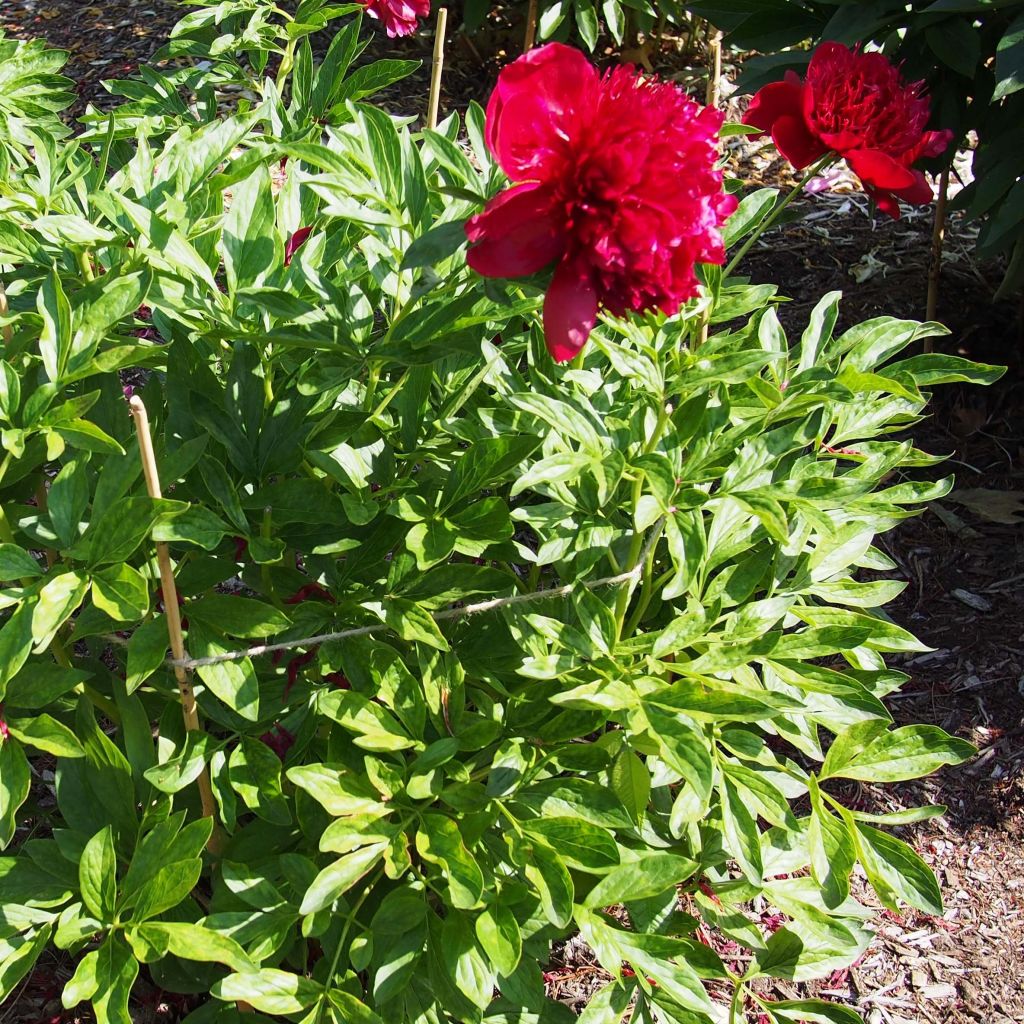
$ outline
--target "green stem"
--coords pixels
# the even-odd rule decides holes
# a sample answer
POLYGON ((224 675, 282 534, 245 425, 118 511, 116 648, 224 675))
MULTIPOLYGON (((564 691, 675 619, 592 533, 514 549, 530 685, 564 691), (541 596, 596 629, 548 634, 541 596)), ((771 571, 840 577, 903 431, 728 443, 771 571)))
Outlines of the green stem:
MULTIPOLYGON (((642 578, 642 589, 636 607, 627 622, 623 632, 625 636, 631 636, 639 625, 659 585, 660 580, 655 580, 653 570, 658 540, 664 528, 664 522, 660 521, 655 528, 655 540, 651 543, 642 578)), ((663 573, 662 580, 667 575, 663 573)))
POLYGON ((398 394, 410 376, 411 368, 407 368, 402 374, 398 380, 386 394, 379 404, 374 408, 369 417, 371 421, 375 419, 385 411, 391 402, 398 394))
POLYGON ((89 251, 87 249, 79 252, 77 256, 79 266, 84 278, 88 282, 92 282, 95 278, 91 263, 89 251))
POLYGON ((315 1024, 322 1024, 331 987, 350 929, 357 915, 363 904, 379 879, 382 872, 378 870, 368 881, 363 891, 347 916, 332 959, 330 969, 325 982, 324 991, 318 1002, 315 1024))
POLYGON ((837 159, 836 154, 830 152, 812 165, 808 169, 800 180, 781 202, 777 204, 770 214, 751 235, 729 262, 723 273, 723 281, 730 276, 750 249, 761 236, 774 225, 785 210, 804 189, 807 183, 822 170, 837 159))
MULTIPOLYGON (((671 420, 666 401, 663 398, 655 427, 643 448, 642 455, 649 455, 655 450, 671 420)), ((617 600, 615 613, 619 638, 623 637, 623 629, 632 591, 631 582, 622 584, 617 600)), ((644 531, 635 530, 627 559, 623 567, 622 572, 631 572, 635 570, 643 553, 644 541, 644 531)), ((634 515, 642 495, 643 475, 638 473, 633 483, 632 500, 630 507, 634 515)))

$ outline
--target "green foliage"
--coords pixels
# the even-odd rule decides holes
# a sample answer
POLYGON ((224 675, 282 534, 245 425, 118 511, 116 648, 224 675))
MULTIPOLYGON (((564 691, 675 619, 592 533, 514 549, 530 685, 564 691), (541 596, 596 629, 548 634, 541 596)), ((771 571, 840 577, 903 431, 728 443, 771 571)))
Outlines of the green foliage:
POLYGON ((973 156, 974 179, 950 204, 982 222, 977 249, 982 258, 1007 253, 1010 263, 999 294, 1007 295, 1024 285, 1024 185, 1021 153, 1024 146, 1024 0, 880 0, 870 3, 845 0, 745 0, 740 4, 700 0, 685 7, 707 17, 727 32, 726 41, 743 49, 757 49, 762 55, 745 61, 740 86, 748 92, 781 78, 787 69, 803 70, 811 53, 801 45, 811 40, 836 40, 849 45, 874 43, 899 64, 908 80, 926 80, 933 103, 933 126, 952 129, 959 142, 975 131, 979 141, 973 156))
MULTIPOLYGON (((879 610, 900 585, 858 579, 859 570, 893 568, 873 541, 948 487, 893 474, 934 461, 897 436, 923 413, 929 387, 947 380, 993 380, 1000 371, 952 357, 900 354, 941 327, 877 318, 834 337, 839 294, 826 295, 793 345, 777 322, 778 295, 706 267, 707 296, 675 316, 604 322, 574 366, 556 368, 542 343, 537 282, 485 282, 467 270, 458 226, 500 183, 482 145, 482 110, 457 118, 424 132, 361 101, 401 69, 373 64, 350 73, 359 21, 346 23, 319 68, 301 45, 274 80, 259 72, 289 50, 252 2, 200 8, 176 35, 194 56, 218 16, 231 38, 204 70, 159 71, 113 88, 129 100, 66 144, 35 125, 31 164, 8 143, 12 174, 1 188, 0 268, 11 308, 0 373, 0 697, 4 726, 0 749, 0 997, 8 998, 50 942, 76 959, 63 1004, 90 1002, 101 1024, 129 1022, 131 988, 141 970, 166 991, 213 994, 189 1024, 239 1021, 238 1000, 265 1015, 320 1022, 565 1021, 569 1011, 545 997, 541 971, 553 943, 580 932, 613 980, 595 996, 587 1019, 615 1021, 633 999, 643 1020, 690 1022, 717 1019, 705 981, 734 985, 738 1007, 755 977, 810 978, 855 961, 870 937, 849 877, 858 864, 884 905, 940 911, 937 883, 910 844, 875 826, 902 823, 844 807, 832 779, 901 780, 965 759, 971 747, 929 726, 894 729, 882 699, 904 680, 883 655, 923 649, 879 610), (186 735, 167 651, 152 542, 168 544, 184 606, 189 654, 206 659, 260 642, 297 642, 278 659, 257 653, 201 665, 193 678, 203 727, 186 735), (148 498, 118 372, 129 367, 150 414, 166 498, 148 498), (697 930, 739 942, 752 956, 742 979, 696 938, 697 930), (56 809, 29 803, 33 761, 55 758, 56 809), (245 71, 255 96, 218 115, 213 86, 245 71), (756 899, 786 918, 774 935, 750 909, 756 899), (218 823, 202 815, 197 783, 207 773, 218 823), (302 638, 356 630, 318 645, 302 638)), ((851 1020, 849 1011, 814 1001, 759 1004, 770 1020, 851 1020)), ((339 9, 311 3, 309 25, 323 26, 339 9)))

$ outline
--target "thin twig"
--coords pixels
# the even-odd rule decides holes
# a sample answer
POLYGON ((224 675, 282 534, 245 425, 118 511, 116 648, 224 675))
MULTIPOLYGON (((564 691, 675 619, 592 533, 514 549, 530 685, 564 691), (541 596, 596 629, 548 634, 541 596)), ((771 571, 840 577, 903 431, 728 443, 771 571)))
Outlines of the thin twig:
MULTIPOLYGON (((390 630, 391 626, 385 623, 375 624, 315 635, 277 643, 256 645, 242 650, 225 652, 207 657, 193 658, 175 652, 175 656, 165 662, 181 672, 198 668, 246 658, 252 658, 280 651, 369 635, 390 630)), ((499 598, 495 598, 434 613, 432 617, 436 621, 452 620, 503 608, 536 602, 570 595, 577 588, 577 584, 568 584, 557 587, 499 598)), ((660 536, 663 520, 659 519, 654 525, 638 563, 632 570, 608 577, 582 582, 581 587, 590 590, 623 584, 638 578, 641 574, 648 555, 660 536)), ((125 643, 124 639, 111 634, 104 637, 116 643, 125 643)))
MULTIPOLYGON (((174 667, 182 708, 186 731, 198 731, 200 726, 193 689, 186 670, 187 661, 178 602, 178 596, 167 544, 158 541, 155 546, 160 575, 162 594, 171 650, 174 658, 169 661, 174 667)), ((129 402, 138 435, 141 459, 148 492, 152 499, 161 499, 162 493, 146 408, 140 397, 134 395, 129 402)), ((216 808, 208 771, 205 766, 197 781, 204 815, 214 820, 215 827, 210 840, 210 850, 219 844, 219 834, 216 825, 216 808)))
POLYGON ((438 10, 433 55, 432 71, 429 94, 427 118, 427 126, 431 131, 437 128, 441 80, 443 68, 445 37, 448 8, 442 6, 438 10))

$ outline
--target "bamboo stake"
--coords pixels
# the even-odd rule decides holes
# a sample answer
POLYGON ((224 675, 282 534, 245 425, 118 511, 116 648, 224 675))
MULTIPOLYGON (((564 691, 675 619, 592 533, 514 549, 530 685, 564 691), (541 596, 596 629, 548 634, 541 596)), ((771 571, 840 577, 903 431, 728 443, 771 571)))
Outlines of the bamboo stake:
MULTIPOLYGON (((4 316, 8 315, 9 309, 6 291, 2 281, 0 281, 0 316, 4 316)), ((10 344, 13 336, 12 328, 8 323, 2 327, 2 336, 5 344, 10 344)))
POLYGON ((524 54, 533 48, 536 36, 538 16, 538 7, 537 0, 529 0, 526 21, 525 33, 523 47, 524 54))
MULTIPOLYGON (((706 106, 717 108, 720 97, 720 84, 722 69, 722 32, 712 27, 709 22, 708 27, 708 52, 707 56, 708 70, 708 79, 706 93, 706 106)), ((699 347, 708 341, 711 310, 707 309, 702 315, 698 333, 695 342, 695 347, 699 347)))
MULTIPOLYGON (((156 551, 171 650, 175 659, 186 658, 176 586, 167 545, 162 542, 156 542, 156 551)), ((148 492, 151 498, 161 499, 162 493, 146 409, 140 397, 134 395, 129 402, 138 437, 142 464, 148 492)), ((199 730, 198 712, 191 683, 186 670, 180 665, 174 665, 186 731, 199 730)), ((213 852, 219 851, 221 839, 216 820, 216 808, 208 771, 205 766, 197 781, 204 815, 214 820, 214 829, 207 847, 213 852)))
POLYGON ((708 80, 706 94, 706 105, 710 107, 717 107, 720 97, 720 83, 722 71, 722 32, 714 28, 710 33, 708 45, 708 80))
MULTIPOLYGON (((935 321, 937 314, 938 291, 940 282, 942 257, 946 223, 946 212, 950 172, 948 167, 943 169, 940 175, 938 195, 935 208, 927 291, 926 310, 926 320, 935 321)), ((933 351, 933 341, 929 338, 924 341, 924 352, 933 351)))
POLYGON ((443 67, 445 38, 447 17, 447 8, 442 6, 438 10, 433 55, 433 61, 428 104, 427 121, 427 127, 431 130, 435 130, 437 126, 440 95, 440 89, 443 67))

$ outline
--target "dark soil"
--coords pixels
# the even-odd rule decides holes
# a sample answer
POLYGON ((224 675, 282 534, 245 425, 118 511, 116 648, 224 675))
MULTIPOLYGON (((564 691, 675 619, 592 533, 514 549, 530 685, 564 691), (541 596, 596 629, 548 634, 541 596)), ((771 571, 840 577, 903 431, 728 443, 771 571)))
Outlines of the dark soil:
MULTIPOLYGON (((1024 1021, 1024 382, 1021 305, 992 302, 1001 267, 978 264, 972 255, 973 231, 954 218, 949 229, 937 314, 952 332, 935 343, 939 350, 1010 366, 1005 378, 988 390, 956 385, 938 389, 927 417, 912 433, 920 449, 950 456, 941 471, 957 474, 957 490, 880 540, 909 586, 889 612, 936 650, 903 660, 912 680, 889 704, 899 723, 932 722, 977 744, 980 754, 970 764, 923 781, 851 790, 845 798, 884 810, 930 802, 948 805, 946 816, 900 831, 936 869, 948 908, 940 919, 913 912, 881 915, 876 939, 858 965, 813 986, 814 992, 858 1008, 871 1024, 917 1024, 921 1022, 1001 1024, 1024 1021)), ((768 236, 747 258, 745 268, 754 281, 772 281, 791 299, 780 315, 793 336, 798 335, 814 302, 827 290, 844 290, 840 328, 880 314, 924 319, 931 210, 914 211, 898 223, 870 217, 863 195, 852 191, 812 196, 797 209, 808 216, 768 236)), ((78 85, 80 104, 105 100, 100 79, 129 74, 162 44, 182 8, 166 0, 114 0, 88 7, 72 0, 5 0, 0 6, 0 29, 18 38, 43 37, 71 52, 68 72, 78 85)), ((500 63, 517 53, 522 26, 493 17, 480 35, 466 38, 450 23, 441 115, 486 98, 500 63)), ((86 1019, 60 1009, 58 993, 71 971, 67 963, 46 953, 15 998, 0 1010, 0 1024, 57 1024, 86 1019)), ((428 31, 405 41, 375 35, 368 57, 418 57, 425 66, 382 98, 391 109, 407 114, 425 109, 432 34, 428 31)), ((544 976, 553 995, 578 1009, 604 976, 586 946, 571 942, 561 947, 544 976)), ((174 1022, 184 1008, 153 991, 137 1020, 174 1022)), ((787 170, 755 155, 737 165, 750 181, 777 181, 787 170)), ((667 50, 650 56, 657 71, 687 81, 687 58, 667 50)), ((808 987, 778 983, 776 996, 792 996, 808 987)))

